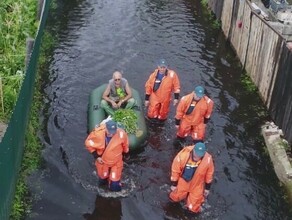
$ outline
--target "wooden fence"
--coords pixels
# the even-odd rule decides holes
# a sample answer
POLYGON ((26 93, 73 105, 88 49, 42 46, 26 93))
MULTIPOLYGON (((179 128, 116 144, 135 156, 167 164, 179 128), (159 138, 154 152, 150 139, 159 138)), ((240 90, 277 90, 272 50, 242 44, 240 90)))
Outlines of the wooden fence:
POLYGON ((209 0, 208 5, 222 24, 222 29, 226 37, 231 43, 236 53, 244 68, 250 76, 252 80, 258 88, 261 96, 268 109, 270 114, 277 125, 283 130, 284 136, 291 145, 292 141, 292 51, 288 48, 286 40, 278 31, 273 28, 269 22, 255 12, 249 0, 209 0))

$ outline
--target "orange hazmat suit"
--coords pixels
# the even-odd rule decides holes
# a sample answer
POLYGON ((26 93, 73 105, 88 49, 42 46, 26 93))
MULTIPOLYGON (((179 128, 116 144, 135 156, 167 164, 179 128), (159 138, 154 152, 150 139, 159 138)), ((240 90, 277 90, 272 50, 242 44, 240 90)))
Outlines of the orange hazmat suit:
POLYGON ((177 182, 177 186, 169 195, 170 199, 175 202, 178 202, 182 200, 186 199, 186 207, 191 211, 196 213, 201 211, 201 206, 205 200, 204 193, 205 188, 206 184, 211 184, 213 179, 214 171, 214 165, 212 157, 207 151, 204 156, 197 163, 198 165, 190 181, 186 181, 183 177, 183 173, 187 163, 190 163, 192 157, 192 153, 194 146, 187 146, 180 151, 176 156, 173 161, 171 171, 171 182, 177 182))
POLYGON ((177 126, 179 125, 177 132, 177 136, 183 138, 189 135, 191 136, 193 140, 203 140, 205 136, 206 125, 204 123, 204 119, 209 119, 211 115, 213 110, 214 102, 210 98, 205 95, 199 100, 197 101, 194 100, 194 92, 182 97, 177 107, 175 118, 177 126))
POLYGON ((102 158, 103 163, 99 163, 96 159, 95 164, 97 171, 98 176, 102 179, 107 179, 108 177, 110 181, 120 181, 122 173, 123 167, 123 153, 129 153, 129 145, 128 136, 126 132, 122 129, 118 128, 116 132, 112 137, 108 144, 106 141, 106 128, 104 124, 99 127, 94 129, 89 135, 85 141, 85 145, 87 150, 91 153, 96 152, 98 156, 102 158))
POLYGON ((145 84, 145 88, 146 98, 148 95, 149 99, 149 105, 147 114, 148 118, 156 118, 160 120, 166 120, 169 112, 169 107, 171 99, 171 94, 174 93, 178 96, 180 92, 180 82, 178 76, 175 71, 168 69, 161 80, 157 77, 159 73, 157 68, 149 77, 145 84))

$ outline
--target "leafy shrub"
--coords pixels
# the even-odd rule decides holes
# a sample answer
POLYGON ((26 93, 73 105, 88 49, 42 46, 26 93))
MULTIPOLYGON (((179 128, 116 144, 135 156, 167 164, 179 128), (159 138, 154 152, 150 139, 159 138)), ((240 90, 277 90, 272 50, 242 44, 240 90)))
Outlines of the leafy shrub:
POLYGON ((37 1, 33 0, 0 0, 0 76, 2 80, 3 92, 4 108, 0 114, 1 121, 9 119, 15 105, 22 82, 25 70, 26 40, 29 37, 34 37, 38 26, 38 21, 36 21, 37 5, 37 1))
POLYGON ((137 133, 135 132, 139 129, 138 128, 137 122, 138 118, 134 110, 130 109, 119 109, 114 113, 113 118, 113 120, 121 124, 123 124, 122 125, 124 129, 127 133, 137 133))

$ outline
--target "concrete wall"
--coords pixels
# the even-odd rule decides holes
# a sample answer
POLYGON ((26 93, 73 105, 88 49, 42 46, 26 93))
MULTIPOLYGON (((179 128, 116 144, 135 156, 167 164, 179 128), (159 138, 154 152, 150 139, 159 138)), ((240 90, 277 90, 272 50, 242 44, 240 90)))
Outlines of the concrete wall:
POLYGON ((289 126, 284 120, 283 117, 279 117, 279 114, 287 113, 286 117, 290 122, 292 115, 292 99, 280 100, 279 94, 286 96, 292 97, 292 90, 284 90, 286 86, 290 88, 292 71, 290 69, 292 61, 291 50, 287 50, 287 42, 278 31, 273 28, 269 22, 265 20, 263 16, 258 14, 254 11, 250 1, 246 0, 209 0, 208 5, 222 23, 222 30, 229 41, 234 48, 241 63, 257 87, 262 98, 277 125, 283 129, 284 135, 287 140, 292 144, 292 122, 289 126), (276 79, 285 71, 285 77, 281 76, 281 80, 277 80, 277 85, 275 90, 276 79), (273 98, 273 103, 271 103, 273 97, 277 96, 278 99, 273 98), (284 48, 286 52, 283 53, 284 48))

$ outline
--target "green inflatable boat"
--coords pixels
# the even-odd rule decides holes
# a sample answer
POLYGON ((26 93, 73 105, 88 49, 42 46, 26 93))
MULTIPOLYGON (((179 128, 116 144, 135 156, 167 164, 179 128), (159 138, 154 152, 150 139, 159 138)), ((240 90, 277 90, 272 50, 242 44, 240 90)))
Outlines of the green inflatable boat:
MULTIPOLYGON (((135 134, 128 134, 129 140, 129 145, 130 151, 131 151, 142 148, 146 145, 147 132, 147 128, 146 124, 143 110, 142 105, 142 101, 140 96, 137 90, 131 88, 132 90, 132 95, 135 100, 136 100, 138 107, 132 110, 136 111, 135 112, 138 118, 137 125, 138 123, 138 129, 135 134)), ((107 85, 108 84, 103 84, 92 91, 89 98, 88 115, 88 131, 91 132, 94 128, 95 126, 100 124, 107 116, 106 112, 100 107, 100 103, 102 98, 102 95, 107 85)))

